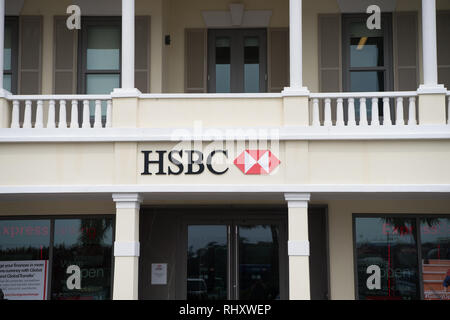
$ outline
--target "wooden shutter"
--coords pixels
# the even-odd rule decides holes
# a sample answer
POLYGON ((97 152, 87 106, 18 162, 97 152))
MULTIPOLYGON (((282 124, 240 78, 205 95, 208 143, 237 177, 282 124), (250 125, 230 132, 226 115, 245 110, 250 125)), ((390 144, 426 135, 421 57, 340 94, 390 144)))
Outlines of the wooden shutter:
POLYGON ((341 48, 341 20, 339 14, 326 14, 324 15, 319 15, 318 19, 319 25, 318 31, 319 41, 319 88, 320 92, 338 92, 342 91, 341 48))
POLYGON ((290 76, 289 39, 289 28, 271 28, 268 32, 269 53, 268 54, 268 74, 269 78, 268 83, 269 92, 281 92, 284 88, 289 86, 290 82, 290 76))
POLYGON ((41 16, 20 16, 20 34, 19 73, 19 94, 41 94, 42 57, 42 32, 43 26, 42 21, 43 21, 41 16))
POLYGON ((135 26, 135 41, 136 45, 135 54, 135 86, 143 93, 150 93, 150 16, 137 16, 135 26))
POLYGON ((66 25, 67 17, 55 17, 54 22, 54 71, 53 84, 54 88, 53 92, 56 94, 75 94, 77 89, 76 86, 77 82, 76 61, 77 54, 76 53, 77 30, 69 30, 66 25))
POLYGON ((396 12, 394 15, 394 46, 395 80, 394 89, 397 91, 413 91, 417 90, 419 83, 418 52, 418 19, 417 12, 396 12))
POLYGON ((443 84, 450 91, 450 11, 437 11, 437 34, 438 66, 438 70, 439 84, 443 84))
POLYGON ((207 29, 186 29, 185 34, 185 93, 207 93, 207 29))

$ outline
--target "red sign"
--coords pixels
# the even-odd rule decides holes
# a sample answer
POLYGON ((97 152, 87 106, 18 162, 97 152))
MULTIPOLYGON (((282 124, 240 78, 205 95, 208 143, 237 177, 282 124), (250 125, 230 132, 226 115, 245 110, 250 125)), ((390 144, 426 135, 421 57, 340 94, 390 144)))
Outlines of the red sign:
POLYGON ((271 173, 280 163, 280 160, 268 150, 246 150, 234 160, 234 164, 246 175, 263 175, 271 173))

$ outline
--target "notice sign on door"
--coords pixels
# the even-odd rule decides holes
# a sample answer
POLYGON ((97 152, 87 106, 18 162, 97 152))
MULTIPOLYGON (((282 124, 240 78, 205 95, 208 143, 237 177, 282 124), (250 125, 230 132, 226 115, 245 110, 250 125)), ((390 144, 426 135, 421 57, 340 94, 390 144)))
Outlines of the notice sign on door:
POLYGON ((47 296, 47 292, 48 260, 42 260, 38 261, 0 261, 0 289, 4 292, 5 299, 12 300, 45 300, 47 296))
POLYGON ((152 274, 151 275, 151 284, 154 285, 166 285, 167 283, 167 263, 160 263, 156 264, 152 264, 151 267, 152 274))

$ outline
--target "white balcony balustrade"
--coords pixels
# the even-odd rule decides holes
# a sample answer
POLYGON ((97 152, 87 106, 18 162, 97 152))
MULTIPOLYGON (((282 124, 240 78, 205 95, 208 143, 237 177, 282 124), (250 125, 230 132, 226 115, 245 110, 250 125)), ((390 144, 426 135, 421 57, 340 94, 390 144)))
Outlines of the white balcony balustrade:
POLYGON ((12 96, 8 99, 12 102, 11 128, 16 129, 20 128, 25 129, 57 129, 65 129, 69 128, 74 129, 104 128, 112 127, 112 101, 110 95, 66 95, 62 96, 52 95, 49 96, 43 95, 41 96, 12 96), (46 114, 46 119, 43 118, 46 114))
POLYGON ((414 126, 418 125, 418 120, 416 107, 417 103, 417 92, 383 92, 369 93, 365 93, 311 93, 310 97, 312 112, 312 127, 318 127, 322 126, 327 127, 380 127, 403 126, 414 126))

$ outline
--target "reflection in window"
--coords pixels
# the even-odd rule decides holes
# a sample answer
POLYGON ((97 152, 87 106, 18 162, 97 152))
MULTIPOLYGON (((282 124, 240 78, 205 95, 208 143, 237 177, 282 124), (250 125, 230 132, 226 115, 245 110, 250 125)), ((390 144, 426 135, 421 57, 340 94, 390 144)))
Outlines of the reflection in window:
POLYGON ((120 28, 115 26, 92 26, 88 28, 87 43, 87 70, 120 70, 120 49, 121 45, 120 34, 120 28))
POLYGON ((417 259, 417 235, 415 223, 415 219, 397 218, 356 218, 355 222, 356 242, 357 275, 358 279, 358 293, 360 299, 387 299, 398 300, 403 299, 407 300, 420 298, 419 279, 417 259))
POLYGON ((450 219, 442 218, 426 218, 420 220, 420 232, 422 252, 422 262, 423 278, 424 300, 450 300, 450 219))
POLYGON ((187 300, 223 300, 227 299, 227 237, 227 226, 214 225, 206 226, 208 225, 198 226, 192 225, 188 227, 188 242, 187 265, 187 300))
POLYGON ((59 219, 55 220, 54 244, 53 253, 52 276, 52 299, 66 300, 71 299, 96 300, 102 300, 111 298, 111 287, 112 243, 113 231, 111 218, 85 218, 81 219, 59 219))

